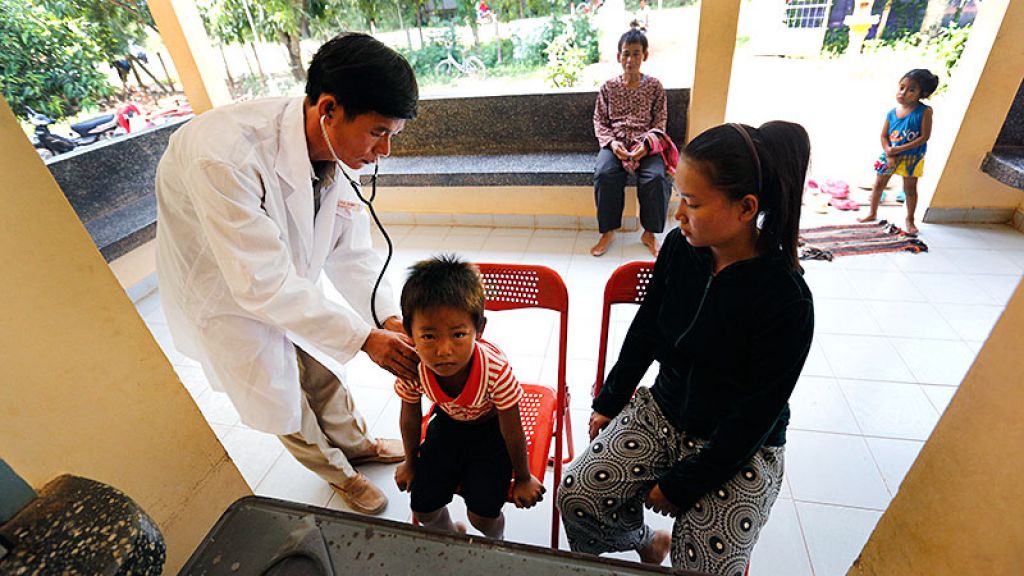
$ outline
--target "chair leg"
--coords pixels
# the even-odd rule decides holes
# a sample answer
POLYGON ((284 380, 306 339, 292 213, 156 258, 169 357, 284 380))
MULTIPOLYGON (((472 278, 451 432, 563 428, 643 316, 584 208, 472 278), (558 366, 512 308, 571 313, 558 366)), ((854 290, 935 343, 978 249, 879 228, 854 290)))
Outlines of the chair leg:
MULTIPOLYGON (((566 406, 563 417, 565 426, 564 429, 564 436, 566 443, 567 451, 562 461, 565 464, 571 463, 574 458, 574 450, 572 430, 569 407, 570 403, 569 392, 566 390, 566 406)), ((548 465, 554 465, 554 457, 549 457, 548 461, 548 465)))
POLYGON ((571 463, 574 458, 574 454, 573 437, 570 414, 568 403, 568 391, 567 393, 567 403, 564 416, 565 426, 565 437, 567 444, 567 456, 563 459, 563 463, 571 463))

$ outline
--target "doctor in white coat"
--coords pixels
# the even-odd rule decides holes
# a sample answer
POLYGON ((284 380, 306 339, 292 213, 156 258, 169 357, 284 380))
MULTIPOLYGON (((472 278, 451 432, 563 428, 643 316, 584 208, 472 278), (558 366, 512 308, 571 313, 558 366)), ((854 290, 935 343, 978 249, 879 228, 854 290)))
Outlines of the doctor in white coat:
POLYGON ((413 70, 401 56, 368 35, 343 34, 322 45, 310 64, 305 97, 265 99, 220 107, 198 116, 173 135, 158 168, 156 186, 158 203, 157 266, 161 299, 177 349, 200 362, 213 388, 226 392, 247 426, 277 435, 295 458, 330 483, 353 509, 368 514, 380 513, 388 503, 383 493, 352 466, 361 461, 396 462, 405 457, 399 441, 372 438, 349 393, 338 377, 310 355, 312 349, 343 364, 363 350, 377 364, 399 377, 413 378, 418 360, 403 329, 390 284, 383 280, 376 295, 376 309, 383 327, 374 327, 369 300, 382 263, 372 249, 367 212, 355 195, 352 171, 390 154, 390 139, 417 113, 418 89, 413 70), (348 307, 329 301, 317 283, 322 271, 347 301, 348 307))

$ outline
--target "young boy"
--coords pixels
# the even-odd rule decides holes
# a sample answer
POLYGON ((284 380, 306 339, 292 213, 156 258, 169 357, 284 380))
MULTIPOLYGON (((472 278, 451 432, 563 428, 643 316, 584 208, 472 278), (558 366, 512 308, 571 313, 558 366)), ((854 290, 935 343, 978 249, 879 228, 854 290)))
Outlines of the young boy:
POLYGON ((477 268, 450 255, 421 261, 412 267, 400 299, 405 328, 412 339, 421 360, 417 381, 398 379, 394 389, 403 401, 400 422, 406 459, 396 470, 395 479, 399 489, 411 492, 411 506, 416 520, 425 526, 452 531, 466 532, 465 524, 452 522, 447 508, 457 488, 465 499, 470 523, 488 538, 503 538, 504 518, 501 509, 507 497, 513 470, 515 479, 511 497, 518 508, 530 508, 540 501, 545 488, 529 471, 526 442, 522 428, 518 404, 523 392, 501 350, 480 338, 484 327, 484 291, 477 268), (437 406, 424 440, 420 445, 423 394, 437 406))

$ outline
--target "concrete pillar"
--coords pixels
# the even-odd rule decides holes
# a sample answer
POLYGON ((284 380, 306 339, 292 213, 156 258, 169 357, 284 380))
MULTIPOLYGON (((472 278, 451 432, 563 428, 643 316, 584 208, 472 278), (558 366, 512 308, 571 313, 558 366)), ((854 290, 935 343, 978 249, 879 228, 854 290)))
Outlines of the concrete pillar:
POLYGON ((700 7, 700 18, 694 70, 694 78, 688 116, 687 141, 705 130, 724 122, 730 82, 741 0, 703 0, 700 7))
POLYGON ((0 390, 0 444, 3 458, 28 482, 38 488, 61 473, 70 473, 110 484, 133 498, 157 523, 168 545, 167 574, 175 574, 230 502, 252 493, 191 398, 49 172, 33 148, 6 102, 0 97, 0 197, 0 257, 4 272, 0 284, 0 365, 4 374, 0 390))
POLYGON ((220 65, 221 59, 214 51, 207 35, 194 0, 148 0, 148 4, 165 46, 170 54, 192 108, 197 115, 216 106, 231 102, 224 71, 220 65))
POLYGON ((1021 514, 1024 509, 1024 462, 1018 456, 1024 441, 1024 420, 1019 412, 1024 400, 1021 376, 1024 372, 1024 284, 1020 284, 955 395, 848 575, 852 576, 991 575, 1020 574, 1024 566, 1024 521, 1021 514))
POLYGON ((924 217, 925 222, 982 220, 985 214, 1010 214, 1022 201, 1022 192, 996 181, 979 170, 984 157, 992 148, 1014 99, 1024 73, 1024 44, 1021 40, 1021 32, 1024 28, 1024 0, 988 0, 981 7, 972 28, 967 45, 952 78, 945 107, 935 110, 933 141, 926 159, 928 165, 941 170, 930 205, 924 217), (971 217, 971 213, 978 213, 978 218, 971 217))

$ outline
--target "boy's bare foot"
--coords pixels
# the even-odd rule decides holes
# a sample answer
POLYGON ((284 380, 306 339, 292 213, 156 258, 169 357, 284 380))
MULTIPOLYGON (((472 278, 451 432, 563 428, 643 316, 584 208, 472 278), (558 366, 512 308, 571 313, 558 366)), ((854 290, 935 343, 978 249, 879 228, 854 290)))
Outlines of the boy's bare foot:
POLYGON ((858 222, 863 223, 871 222, 876 220, 877 218, 877 214, 873 212, 861 218, 858 218, 858 222))
POLYGON ((606 253, 607 250, 614 238, 615 233, 613 231, 609 231, 602 234, 597 244, 596 244, 591 248, 590 252, 592 256, 599 257, 606 253))
POLYGON ((641 235, 640 239, 642 243, 646 246, 652 255, 652 256, 656 257, 658 253, 658 247, 656 238, 653 233, 648 231, 644 231, 641 235))
POLYGON ((466 534, 468 530, 467 525, 463 522, 454 522, 453 525, 456 532, 462 534, 466 534))
POLYGON ((662 530, 654 531, 654 536, 650 543, 645 547, 637 550, 641 561, 649 564, 660 565, 664 561, 668 554, 671 547, 671 536, 669 532, 662 530))
POLYGON ((910 219, 906 219, 906 232, 909 234, 915 235, 919 233, 919 229, 916 226, 914 220, 910 219))

